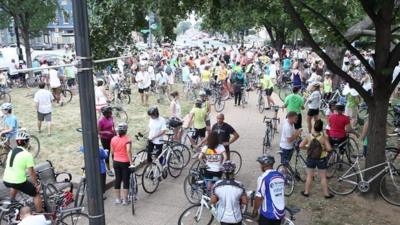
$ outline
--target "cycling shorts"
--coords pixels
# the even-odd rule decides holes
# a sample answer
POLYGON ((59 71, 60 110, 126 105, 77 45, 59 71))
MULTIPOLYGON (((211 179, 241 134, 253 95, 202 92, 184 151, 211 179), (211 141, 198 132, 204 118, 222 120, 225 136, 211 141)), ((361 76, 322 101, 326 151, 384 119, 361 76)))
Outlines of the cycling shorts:
POLYGON ((30 182, 28 181, 23 182, 25 183, 15 184, 14 184, 3 181, 4 185, 8 188, 12 188, 22 192, 32 197, 35 197, 37 194, 35 186, 30 182))

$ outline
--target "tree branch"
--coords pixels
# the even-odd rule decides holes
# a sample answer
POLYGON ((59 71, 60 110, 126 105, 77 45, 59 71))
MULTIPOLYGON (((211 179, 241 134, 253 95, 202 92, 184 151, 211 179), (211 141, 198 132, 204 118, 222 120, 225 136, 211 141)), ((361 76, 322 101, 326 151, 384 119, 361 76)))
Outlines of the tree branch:
POLYGON ((364 66, 369 74, 371 74, 373 78, 376 74, 375 71, 370 65, 368 62, 355 47, 354 48, 351 44, 331 21, 323 15, 309 6, 302 0, 303 1, 299 1, 303 7, 304 7, 319 18, 320 19, 329 25, 335 34, 340 38, 347 49, 353 54, 357 57, 364 66))
POLYGON ((351 27, 345 32, 344 36, 349 42, 353 42, 356 39, 361 35, 363 30, 369 29, 373 27, 373 23, 369 16, 365 16, 362 20, 355 24, 351 27))
POLYGON ((324 60, 329 69, 350 84, 350 86, 357 90, 358 93, 362 96, 364 100, 368 103, 372 102, 372 96, 368 94, 360 84, 350 76, 346 73, 338 66, 334 63, 332 59, 325 53, 315 41, 308 30, 299 14, 294 7, 290 0, 283 0, 286 10, 292 19, 292 20, 298 27, 301 31, 305 40, 306 40, 313 50, 315 52, 324 60))
POLYGON ((377 15, 375 14, 373 5, 373 1, 367 0, 360 0, 360 2, 363 8, 367 14, 374 23, 376 23, 377 19, 377 15))

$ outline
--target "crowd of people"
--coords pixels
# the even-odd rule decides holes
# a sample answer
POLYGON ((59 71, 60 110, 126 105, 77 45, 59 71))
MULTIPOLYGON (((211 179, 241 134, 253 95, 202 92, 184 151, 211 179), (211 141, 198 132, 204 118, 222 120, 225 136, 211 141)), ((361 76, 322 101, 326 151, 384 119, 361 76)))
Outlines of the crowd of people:
MULTIPOLYGON (((224 121, 225 117, 222 112, 217 115, 215 124, 211 125, 211 116, 210 89, 217 84, 234 99, 234 106, 240 106, 244 87, 261 89, 268 109, 274 105, 280 105, 273 93, 281 81, 290 82, 293 92, 284 99, 282 105, 288 111, 281 127, 279 145, 275 147, 281 156, 281 163, 286 165, 290 163, 296 144, 307 151, 307 177, 304 189, 301 193, 304 197, 309 197, 316 167, 319 173, 324 196, 327 200, 333 197, 328 188, 326 171, 327 167, 327 157, 333 146, 346 140, 347 135, 357 124, 357 111, 360 100, 357 92, 348 86, 335 81, 336 77, 328 71, 322 60, 314 53, 302 48, 290 49, 286 47, 279 51, 269 47, 263 48, 238 46, 238 47, 180 49, 176 48, 148 49, 128 58, 118 60, 115 68, 109 68, 95 75, 95 93, 96 109, 99 114, 98 127, 99 139, 101 144, 100 157, 103 193, 105 193, 106 176, 115 177, 114 185, 115 205, 128 205, 129 167, 133 165, 132 135, 128 133, 128 123, 115 123, 109 102, 116 97, 116 89, 123 83, 134 84, 140 97, 140 105, 147 108, 148 122, 147 140, 148 162, 152 162, 151 153, 161 154, 165 134, 169 127, 174 131, 174 141, 182 141, 182 125, 170 127, 165 117, 176 120, 187 126, 193 126, 195 133, 190 138, 190 147, 198 151, 194 157, 205 161, 207 167, 205 179, 219 178, 218 182, 209 186, 212 190, 211 203, 218 205, 217 211, 218 219, 223 224, 242 224, 241 205, 246 205, 248 200, 243 184, 234 178, 235 164, 230 159, 230 145, 239 139, 239 133, 232 126, 224 121), (164 117, 157 106, 149 106, 149 93, 155 88, 159 88, 167 95, 171 96, 169 111, 164 117), (186 96, 191 89, 197 90, 199 98, 194 100, 193 107, 186 116, 182 113, 181 97, 186 96), (323 99, 330 103, 326 112, 321 112, 321 103, 323 99), (180 91, 173 91, 173 85, 181 82, 184 88, 180 91), (306 107, 306 129, 303 130, 302 114, 306 107), (340 89, 341 96, 337 99, 331 99, 336 89, 340 89)), ((37 183, 28 181, 24 170, 29 169, 31 178, 36 178, 32 156, 25 148, 30 136, 22 132, 17 132, 18 124, 16 117, 12 113, 12 104, 6 103, 1 106, 5 126, 0 134, 6 136, 12 149, 8 156, 3 180, 5 185, 10 188, 12 198, 20 191, 34 197, 37 213, 42 211, 37 183)), ((285 215, 284 187, 286 182, 284 173, 274 170, 275 157, 271 155, 262 155, 257 160, 260 164, 262 175, 258 178, 253 216, 259 216, 259 225, 280 224, 285 215)), ((51 115, 53 102, 63 105, 60 95, 61 82, 66 82, 69 87, 75 86, 76 71, 72 66, 61 69, 45 69, 52 63, 35 61, 35 68, 44 67, 40 71, 41 81, 34 97, 37 111, 38 131, 41 132, 43 120, 47 122, 47 134, 51 135, 51 115), (51 87, 53 95, 46 87, 51 87)), ((372 88, 372 82, 360 63, 351 54, 346 52, 343 62, 342 69, 352 75, 369 92, 372 88)), ((373 66, 373 52, 364 52, 365 56, 373 66)))

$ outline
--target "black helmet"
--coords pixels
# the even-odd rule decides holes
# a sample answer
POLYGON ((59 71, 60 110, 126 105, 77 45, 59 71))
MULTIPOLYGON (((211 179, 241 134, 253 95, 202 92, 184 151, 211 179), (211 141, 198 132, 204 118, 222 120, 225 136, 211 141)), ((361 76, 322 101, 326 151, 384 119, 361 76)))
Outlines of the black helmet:
POLYGON ((108 106, 105 106, 101 108, 101 111, 104 116, 109 114, 112 113, 112 107, 108 106))
POLYGON ((203 101, 202 99, 196 99, 195 103, 195 107, 200 108, 202 107, 203 101))
POLYGON ((345 109, 345 104, 344 103, 339 101, 335 106, 335 108, 338 112, 339 111, 343 112, 345 109))
POLYGON ((120 134, 126 134, 126 133, 128 129, 128 124, 124 122, 122 122, 118 124, 117 128, 117 132, 120 134))
POLYGON ((151 116, 158 117, 159 115, 159 111, 157 107, 155 106, 153 106, 149 108, 147 112, 148 115, 151 116))
POLYGON ((275 162, 275 160, 273 156, 271 155, 265 155, 265 154, 257 158, 257 160, 260 164, 265 165, 273 165, 275 162))
POLYGON ((235 163, 229 160, 228 160, 224 162, 222 166, 222 170, 224 173, 231 174, 235 172, 236 168, 236 167, 235 163))

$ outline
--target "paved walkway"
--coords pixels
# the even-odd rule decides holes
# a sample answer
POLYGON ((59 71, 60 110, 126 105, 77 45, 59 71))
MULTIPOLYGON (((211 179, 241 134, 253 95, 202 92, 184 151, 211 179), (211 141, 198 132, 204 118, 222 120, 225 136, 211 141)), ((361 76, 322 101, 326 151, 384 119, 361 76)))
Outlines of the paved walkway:
MULTIPOLYGON (((130 207, 119 206, 115 206, 113 202, 114 200, 112 189, 107 192, 108 199, 105 202, 106 220, 106 224, 111 225, 172 225, 177 224, 178 219, 183 210, 190 206, 184 195, 183 186, 183 182, 188 170, 185 170, 179 178, 175 179, 169 177, 161 182, 157 191, 150 195, 146 194, 139 186, 139 198, 136 204, 136 216, 131 216, 130 207)), ((261 172, 258 164, 255 160, 262 152, 262 140, 265 128, 262 122, 264 115, 269 114, 272 116, 272 111, 265 112, 261 115, 256 108, 256 92, 250 92, 250 102, 246 108, 236 107, 233 106, 233 101, 228 101, 225 108, 225 121, 233 126, 240 135, 240 139, 232 145, 232 149, 239 151, 243 159, 243 165, 237 177, 237 179, 243 182, 248 190, 254 190, 256 187, 256 181, 261 172)), ((308 224, 302 219, 306 217, 300 213, 297 217, 296 225, 308 224)), ((279 133, 275 138, 273 146, 276 146, 279 139, 279 133)), ((215 113, 212 117, 212 122, 215 123, 215 113)), ((280 111, 281 118, 284 113, 280 111)), ((280 157, 275 157, 279 161, 280 157)))

